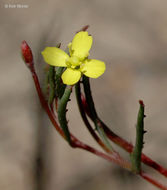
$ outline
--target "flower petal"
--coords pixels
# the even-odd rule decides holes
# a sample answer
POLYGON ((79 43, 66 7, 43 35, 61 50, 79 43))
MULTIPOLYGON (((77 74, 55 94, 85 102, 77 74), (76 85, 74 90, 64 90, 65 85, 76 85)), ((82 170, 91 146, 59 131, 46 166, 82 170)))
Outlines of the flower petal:
POLYGON ((69 68, 68 68, 63 72, 62 77, 63 83, 68 85, 72 85, 76 83, 80 80, 81 76, 81 72, 78 70, 73 69, 69 68))
POLYGON ((67 67, 66 63, 66 59, 69 58, 68 54, 67 54, 62 50, 58 48, 54 47, 47 47, 43 50, 45 51, 42 51, 43 59, 44 57, 45 62, 53 66, 63 67, 67 67))
POLYGON ((85 58, 89 55, 89 51, 92 45, 93 40, 92 36, 90 36, 89 37, 88 32, 80 31, 82 32, 78 32, 74 37, 72 41, 71 50, 72 48, 72 54, 75 56, 80 57, 78 58, 83 59, 85 58))
POLYGON ((81 68, 81 72, 83 72, 83 74, 89 77, 93 78, 97 78, 103 74, 105 70, 105 63, 99 60, 93 59, 89 59, 84 62, 85 63, 82 69, 81 68))

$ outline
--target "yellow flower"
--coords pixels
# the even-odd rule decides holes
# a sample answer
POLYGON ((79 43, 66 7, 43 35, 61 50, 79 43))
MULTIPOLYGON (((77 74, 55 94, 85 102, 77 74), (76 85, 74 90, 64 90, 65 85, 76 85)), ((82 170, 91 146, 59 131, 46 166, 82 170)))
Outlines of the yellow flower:
POLYGON ((103 74, 105 70, 105 66, 104 62, 94 59, 88 59, 89 53, 89 51, 92 45, 93 39, 91 38, 93 37, 88 35, 88 32, 82 31, 77 33, 74 37, 72 41, 68 46, 69 50, 69 55, 62 50, 58 48, 54 47, 46 47, 42 53, 43 56, 45 61, 49 64, 53 66, 62 67, 67 67, 67 69, 63 72, 62 77, 63 83, 68 85, 72 85, 78 82, 83 74, 89 77, 93 78, 97 78, 103 74))

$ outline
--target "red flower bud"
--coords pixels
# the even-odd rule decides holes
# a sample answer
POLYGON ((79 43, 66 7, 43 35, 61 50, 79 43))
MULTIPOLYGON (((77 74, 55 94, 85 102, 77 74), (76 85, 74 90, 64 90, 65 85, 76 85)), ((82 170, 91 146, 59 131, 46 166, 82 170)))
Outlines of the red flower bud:
POLYGON ((31 49, 28 45, 26 41, 23 41, 21 45, 21 48, 22 56, 26 64, 29 68, 33 67, 33 57, 31 49))

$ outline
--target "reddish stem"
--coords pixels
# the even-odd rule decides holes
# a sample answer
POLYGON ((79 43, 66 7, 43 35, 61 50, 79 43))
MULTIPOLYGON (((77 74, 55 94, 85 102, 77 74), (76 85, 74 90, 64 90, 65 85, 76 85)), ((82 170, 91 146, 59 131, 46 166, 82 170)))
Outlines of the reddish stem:
MULTIPOLYGON (((88 145, 85 144, 78 140, 75 136, 71 134, 72 143, 71 146, 75 148, 79 148, 84 149, 97 155, 105 159, 113 162, 121 166, 122 167, 130 170, 131 166, 130 163, 127 162, 121 159, 121 161, 117 154, 107 155, 93 148, 88 145)), ((40 101, 42 106, 47 113, 53 125, 59 133, 64 139, 66 139, 63 131, 59 126, 56 121, 55 119, 55 115, 53 111, 54 110, 50 110, 48 105, 45 99, 41 90, 38 78, 36 73, 34 67, 30 69, 35 85, 40 101)))
POLYGON ((167 190, 167 187, 163 185, 151 177, 147 174, 143 172, 140 174, 139 175, 144 179, 158 188, 162 190, 167 190))
POLYGON ((72 139, 73 143, 72 147, 76 148, 80 148, 92 153, 106 160, 111 161, 122 167, 126 169, 131 170, 131 164, 128 162, 124 160, 120 160, 120 157, 116 154, 109 155, 105 154, 90 146, 82 142, 72 135, 72 139))
POLYGON ((78 105, 78 106, 80 113, 81 116, 85 125, 92 136, 95 140, 105 151, 109 153, 113 153, 114 152, 110 150, 101 140, 95 132, 87 118, 86 114, 84 110, 84 107, 82 103, 81 94, 80 82, 78 82, 78 85, 77 83, 75 87, 76 93, 76 97, 78 105))
MULTIPOLYGON (((131 153, 133 149, 133 145, 128 142, 124 139, 119 136, 112 131, 111 130, 104 122, 99 119, 99 121, 101 125, 101 126, 110 140, 121 147, 122 148, 126 151, 130 153, 131 153)), ((166 177, 167 177, 167 169, 162 166, 154 161, 144 154, 142 154, 141 159, 143 163, 149 166, 157 171, 166 177)), ((81 98, 82 96, 82 101, 84 109, 87 114, 90 118, 91 119, 93 120, 93 118, 91 118, 91 115, 89 110, 88 107, 85 97, 82 94, 81 98)), ((143 103, 141 100, 140 103, 143 103)))
MULTIPOLYGON (((56 119, 53 109, 50 110, 50 109, 46 100, 45 99, 41 90, 39 82, 38 77, 35 71, 34 66, 33 59, 31 63, 26 62, 26 64, 30 70, 32 74, 32 75, 35 85, 40 101, 42 106, 46 112, 51 121, 53 125, 61 136, 65 139, 65 136, 63 130, 60 128, 55 119, 56 119)), ((100 157, 109 161, 111 161, 119 165, 120 166, 129 170, 131 169, 131 164, 128 162, 124 161, 124 163, 119 159, 117 154, 108 155, 101 152, 86 144, 85 144, 79 140, 74 136, 71 133, 71 137, 72 141, 71 146, 74 148, 80 148, 90 152, 100 157)), ((151 183, 157 187, 163 190, 167 190, 167 187, 164 186, 144 173, 141 173, 140 176, 144 179, 151 183)), ((146 160, 148 161, 149 159, 147 158, 146 160)), ((107 129, 112 133, 108 128, 107 129)), ((118 143, 119 145, 119 141, 120 141, 119 139, 118 143)), ((124 144, 127 144, 127 142, 125 141, 126 143, 124 144)), ((120 136, 119 138, 121 139, 120 136)), ((126 145, 125 147, 127 147, 126 145)))
MULTIPOLYGON (((86 144, 85 144, 79 140, 73 135, 71 133, 72 144, 70 145, 74 148, 78 148, 83 149, 96 155, 106 160, 113 162, 118 165, 126 169, 131 170, 131 164, 125 161, 121 160, 117 157, 117 154, 108 155, 101 152, 90 146, 86 144)), ((41 104, 44 109, 47 113, 52 123, 61 136, 65 139, 64 133, 57 123, 55 119, 55 114, 50 110, 48 105, 42 93, 40 86, 39 81, 34 69, 31 69, 33 79, 36 87, 41 104)), ((166 187, 150 177, 150 176, 144 173, 141 173, 140 176, 155 186, 163 190, 167 190, 167 187, 166 187)))
POLYGON ((61 136, 65 139, 65 136, 63 131, 59 126, 55 120, 55 114, 54 116, 53 112, 51 112, 47 103, 45 99, 41 90, 38 78, 34 69, 34 68, 29 71, 31 71, 34 82, 38 95, 39 98, 42 106, 47 113, 49 117, 49 118, 54 126, 61 136))
MULTIPOLYGON (((101 121, 101 124, 105 132, 109 139, 121 147, 128 152, 131 153, 133 149, 133 145, 128 142, 124 139, 120 137, 113 132, 101 121)), ((141 159, 143 163, 151 167, 166 177, 167 177, 167 169, 164 168, 164 167, 157 163, 153 160, 149 158, 149 157, 142 153, 141 159)))

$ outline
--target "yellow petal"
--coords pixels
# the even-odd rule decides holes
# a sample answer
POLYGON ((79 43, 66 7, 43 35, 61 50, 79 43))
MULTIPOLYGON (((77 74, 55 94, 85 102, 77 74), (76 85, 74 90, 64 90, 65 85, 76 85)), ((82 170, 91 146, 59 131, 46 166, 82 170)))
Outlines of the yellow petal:
POLYGON ((89 55, 89 51, 92 45, 93 40, 92 36, 90 36, 89 37, 88 32, 80 31, 82 32, 77 33, 74 37, 72 41, 71 50, 72 50, 72 54, 75 56, 80 57, 78 58, 83 59, 85 58, 89 55))
POLYGON ((66 64, 66 58, 67 60, 69 58, 68 54, 67 54, 62 50, 58 48, 54 47, 47 47, 43 50, 45 51, 42 51, 43 59, 44 57, 45 62, 53 66, 64 67, 68 66, 66 64))
POLYGON ((68 68, 63 72, 62 77, 63 83, 68 85, 72 85, 76 83, 80 80, 81 76, 81 72, 78 70, 73 69, 69 68, 68 68))
POLYGON ((81 68, 81 72, 83 72, 83 74, 89 77, 93 78, 97 78, 103 74, 105 70, 105 63, 101 61, 94 59, 90 59, 88 60, 87 60, 83 63, 85 63, 82 69, 81 68))

